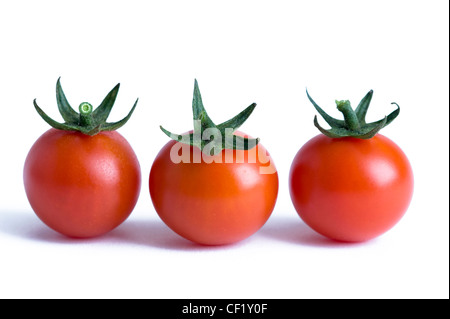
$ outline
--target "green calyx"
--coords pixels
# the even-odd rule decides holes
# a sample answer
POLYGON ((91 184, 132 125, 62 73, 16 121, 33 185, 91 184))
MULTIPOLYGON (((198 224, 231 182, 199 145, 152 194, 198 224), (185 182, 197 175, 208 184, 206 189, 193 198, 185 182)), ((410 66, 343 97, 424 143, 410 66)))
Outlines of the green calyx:
POLYGON ((218 155, 223 149, 244 150, 249 150, 256 146, 259 142, 259 138, 255 139, 238 136, 233 134, 247 119, 256 107, 255 103, 252 104, 236 116, 229 120, 217 125, 211 119, 204 108, 197 80, 195 80, 192 106, 193 112, 194 128, 193 132, 180 135, 172 133, 160 126, 161 130, 169 137, 175 141, 194 146, 200 148, 204 154, 211 155, 218 155))
POLYGON ((370 90, 360 102, 355 111, 353 110, 348 100, 336 101, 338 111, 343 112, 344 120, 339 120, 330 116, 319 107, 306 91, 308 98, 325 121, 332 127, 328 130, 321 127, 318 122, 316 115, 314 118, 314 125, 325 135, 332 138, 353 137, 363 139, 369 139, 376 135, 380 130, 389 124, 399 115, 400 109, 399 105, 395 102, 391 103, 396 105, 397 109, 392 112, 381 120, 370 123, 366 123, 366 116, 373 94, 373 90, 370 90))
POLYGON ((37 105, 36 100, 33 101, 35 108, 39 115, 51 126, 57 129, 71 131, 77 131, 87 135, 92 136, 104 131, 111 131, 116 130, 123 126, 129 119, 134 111, 138 101, 137 99, 128 115, 118 122, 108 123, 106 121, 111 111, 116 99, 119 90, 120 84, 118 84, 111 90, 98 107, 94 110, 90 103, 84 102, 79 105, 79 114, 71 107, 66 98, 61 86, 59 77, 56 87, 56 97, 59 111, 65 122, 63 123, 59 123, 51 118, 37 105))

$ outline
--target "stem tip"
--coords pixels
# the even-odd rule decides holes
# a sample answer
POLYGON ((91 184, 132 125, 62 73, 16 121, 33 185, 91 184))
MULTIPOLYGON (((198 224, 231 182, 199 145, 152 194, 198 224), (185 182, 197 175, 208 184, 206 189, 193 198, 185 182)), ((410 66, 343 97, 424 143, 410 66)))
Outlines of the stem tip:
POLYGON ((87 102, 84 102, 80 104, 79 109, 80 113, 86 115, 92 114, 93 108, 91 104, 87 102))

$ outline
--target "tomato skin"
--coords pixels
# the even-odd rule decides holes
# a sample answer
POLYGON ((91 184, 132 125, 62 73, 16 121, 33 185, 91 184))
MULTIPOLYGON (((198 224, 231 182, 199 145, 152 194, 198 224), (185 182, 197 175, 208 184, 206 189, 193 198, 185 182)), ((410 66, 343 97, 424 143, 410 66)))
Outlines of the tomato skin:
POLYGON ((257 153, 261 152, 266 154, 265 148, 259 144, 254 148, 248 151, 224 150, 218 155, 223 159, 221 163, 209 163, 214 157, 202 155, 197 147, 187 146, 191 153, 201 158, 201 163, 175 163, 171 160, 170 151, 179 142, 169 141, 160 151, 155 160, 150 171, 149 182, 150 195, 156 211, 165 224, 175 232, 185 238, 196 243, 206 245, 220 245, 236 243, 250 236, 259 230, 269 218, 274 208, 278 192, 278 175, 275 169, 273 174, 260 174, 260 167, 267 165, 260 162, 257 153), (233 159, 231 163, 225 160, 225 152, 232 152, 233 159), (256 163, 251 163, 248 159, 249 154, 256 157, 256 163), (244 162, 238 163, 236 159, 246 155, 244 162), (204 158, 208 159, 206 163, 204 158))
POLYGON ((125 138, 115 131, 102 132, 94 136, 88 136, 78 132, 57 130, 52 128, 43 134, 33 145, 26 159, 24 169, 24 185, 29 202, 36 214, 47 226, 60 233, 70 237, 84 238, 99 236, 108 232, 121 224, 130 215, 136 204, 140 191, 141 175, 139 163, 133 150, 125 138))
POLYGON ((410 203, 413 192, 413 174, 409 161, 401 149, 393 142, 385 136, 378 134, 374 137, 366 140, 351 137, 334 139, 322 135, 318 135, 305 144, 297 153, 292 163, 289 178, 290 195, 296 211, 306 224, 319 233, 325 236, 339 241, 358 242, 369 240, 382 234, 391 228, 402 218, 410 203))

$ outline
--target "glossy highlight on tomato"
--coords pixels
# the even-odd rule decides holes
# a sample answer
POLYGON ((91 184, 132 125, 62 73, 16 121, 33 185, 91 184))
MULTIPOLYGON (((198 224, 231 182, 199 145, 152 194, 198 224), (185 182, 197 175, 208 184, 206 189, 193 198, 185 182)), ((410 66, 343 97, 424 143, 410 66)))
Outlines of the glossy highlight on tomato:
POLYGON ((135 206, 139 195, 141 182, 141 175, 139 163, 135 154, 129 143, 117 131, 102 132, 92 137, 79 132, 57 130, 52 128, 42 135, 33 145, 26 159, 24 169, 24 183, 27 196, 31 206, 36 214, 47 226, 60 233, 70 237, 77 237, 82 238, 98 236, 107 233, 125 221, 135 206))

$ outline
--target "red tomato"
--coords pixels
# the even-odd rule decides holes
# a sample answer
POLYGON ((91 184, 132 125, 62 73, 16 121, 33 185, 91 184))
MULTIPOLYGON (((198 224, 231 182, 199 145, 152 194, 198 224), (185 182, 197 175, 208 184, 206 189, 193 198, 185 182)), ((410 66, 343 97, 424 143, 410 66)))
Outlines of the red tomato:
POLYGON ((115 131, 102 132, 92 137, 79 132, 58 130, 52 128, 45 133, 35 142, 26 159, 24 170, 24 183, 27 196, 34 211, 43 222, 56 231, 71 237, 91 237, 103 234, 113 229, 122 223, 131 213, 137 201, 140 189, 140 167, 136 156, 128 142, 120 134, 115 131))
POLYGON ((173 147, 182 147, 179 143, 172 140, 163 147, 157 156, 152 166, 149 179, 150 194, 156 211, 165 224, 181 236, 196 243, 207 245, 218 245, 235 243, 249 237, 261 228, 269 218, 274 208, 278 191, 278 175, 273 165, 273 174, 262 174, 260 169, 274 164, 268 161, 267 152, 261 144, 247 151, 239 150, 224 150, 214 157, 202 154, 199 148, 188 145, 183 146, 192 153, 192 158, 201 158, 201 163, 187 162, 174 163, 171 158, 171 151, 173 147), (248 159, 256 159, 254 162, 248 159), (213 162, 219 160, 223 162, 213 162))
POLYGON ((290 193, 295 209, 306 224, 319 233, 330 238, 341 241, 356 242, 365 241, 381 235, 392 227, 401 219, 410 203, 413 191, 413 176, 410 164, 407 158, 400 148, 387 137, 378 134, 372 138, 366 140, 350 137, 333 139, 324 135, 319 135, 309 141, 299 150, 292 163, 289 180, 290 186, 290 193))

